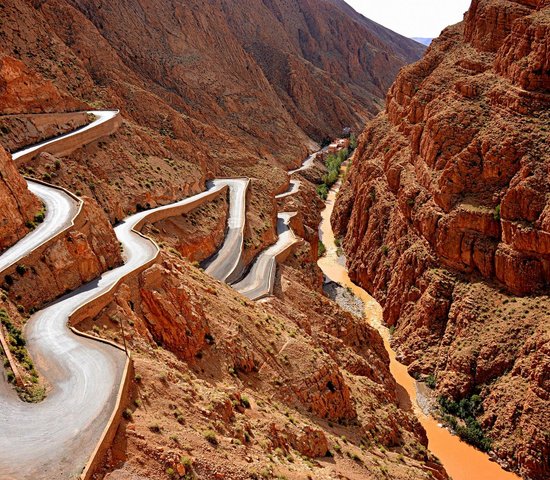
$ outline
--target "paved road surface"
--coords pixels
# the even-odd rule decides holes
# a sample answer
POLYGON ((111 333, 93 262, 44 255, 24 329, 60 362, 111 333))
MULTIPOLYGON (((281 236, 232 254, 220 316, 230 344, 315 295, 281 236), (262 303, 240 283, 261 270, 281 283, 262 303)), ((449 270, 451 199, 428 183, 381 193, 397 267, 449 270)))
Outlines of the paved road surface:
POLYGON ((133 215, 115 228, 116 236, 123 246, 125 255, 125 264, 104 274, 100 279, 89 283, 32 316, 28 322, 25 331, 28 349, 38 368, 52 387, 46 399, 37 405, 22 403, 4 378, 0 382, 0 478, 33 479, 62 479, 80 473, 108 421, 113 410, 125 363, 125 353, 108 345, 74 335, 67 327, 68 317, 75 309, 109 288, 122 277, 153 258, 157 251, 153 243, 132 231, 133 226, 151 212, 190 202, 222 187, 214 186, 210 190, 171 205, 133 215))
POLYGON ((298 169, 291 170, 287 173, 290 175, 307 169, 311 167, 313 164, 318 154, 326 149, 326 147, 322 150, 318 152, 316 152, 310 155, 306 158, 302 164, 298 169))
POLYGON ((71 196, 60 190, 35 182, 27 181, 29 189, 32 193, 39 197, 46 208, 46 215, 44 221, 0 256, 0 272, 17 262, 22 258, 26 256, 28 252, 34 249, 69 226, 78 209, 78 203, 71 196))
POLYGON ((294 194, 299 190, 301 183, 299 180, 290 180, 290 183, 289 188, 286 192, 276 195, 275 198, 279 199, 294 194))
POLYGON ((238 275, 242 266, 241 258, 244 244, 244 230, 246 215, 246 192, 249 181, 248 179, 218 179, 208 183, 208 185, 222 187, 226 185, 229 187, 230 195, 230 200, 228 226, 225 239, 219 251, 208 261, 205 270, 206 273, 223 282, 229 283, 232 279, 238 275))
POLYGON ((276 270, 276 256, 298 240, 289 226, 290 219, 297 213, 282 212, 278 214, 277 230, 278 234, 278 239, 276 243, 265 250, 258 256, 251 269, 244 279, 232 285, 240 293, 253 300, 259 299, 272 293, 276 270))
MULTIPOLYGON (((43 224, 38 224, 36 228, 0 256, 0 272, 24 257, 29 252, 68 227, 77 212, 78 204, 71 196, 59 190, 31 180, 26 181, 31 192, 40 198, 46 209, 46 216, 43 224)), ((101 124, 117 115, 118 111, 87 111, 96 117, 94 121, 87 125, 71 132, 34 145, 14 153, 12 157, 14 161, 24 155, 36 150, 44 145, 52 144, 60 140, 74 135, 82 131, 96 128, 101 124)))
MULTIPOLYGON (((21 479, 37 480, 71 478, 79 474, 87 461, 112 413, 121 381, 125 362, 125 353, 109 345, 72 334, 67 326, 68 318, 74 310, 110 288, 121 278, 153 258, 158 250, 152 242, 133 232, 132 228, 149 213, 194 201, 227 184, 230 190, 230 210, 228 234, 222 247, 205 271, 226 282, 237 270, 241 262, 248 179, 225 179, 212 181, 207 191, 174 204, 135 214, 116 227, 115 232, 124 249, 125 264, 74 291, 32 316, 26 324, 25 333, 28 348, 37 368, 51 386, 47 398, 39 404, 22 403, 4 377, 0 378, 0 479, 21 479)), ((29 187, 41 198, 47 207, 46 219, 38 228, 11 248, 0 257, 0 267, 14 262, 64 228, 73 217, 77 207, 76 202, 63 192, 32 182, 29 187)), ((250 298, 258 298, 271 292, 274 280, 277 254, 297 240, 288 224, 293 214, 279 213, 278 218, 279 240, 260 255, 247 276, 233 287, 250 298)), ((84 128, 92 128, 113 116, 117 112, 93 112, 97 120, 84 128)), ((296 172, 308 167, 314 162, 311 155, 296 172)), ((23 155, 39 146, 34 146, 16 154, 23 155)))
MULTIPOLYGON (((47 398, 39 404, 28 404, 20 401, 12 387, 7 382, 4 375, 0 375, 0 478, 4 480, 13 479, 55 479, 72 478, 80 473, 101 435, 113 411, 125 364, 125 353, 109 345, 75 335, 67 327, 68 318, 73 311, 108 289, 122 277, 153 258, 158 251, 153 243, 132 231, 132 227, 152 211, 147 211, 133 215, 115 228, 115 232, 124 249, 125 265, 105 273, 100 278, 85 285, 33 315, 26 324, 25 333, 28 349, 38 369, 50 386, 47 398)), ((6 266, 20 259, 43 242, 69 225, 79 205, 70 196, 60 190, 29 181, 29 187, 47 206, 45 221, 0 257, 0 266, 6 266)), ((168 206, 155 209, 160 210, 191 202, 223 186, 213 184, 208 191, 168 206)), ((92 128, 111 117, 113 112, 92 112, 99 118, 86 128, 92 128)), ((14 155, 14 158, 30 151, 31 147, 14 155)))
POLYGON ((87 111, 88 114, 92 114, 96 117, 95 120, 90 123, 71 132, 59 136, 33 145, 17 152, 12 155, 14 161, 21 157, 39 149, 41 147, 55 143, 62 139, 73 136, 82 132, 96 128, 101 124, 115 117, 120 112, 117 110, 113 110, 111 111, 87 111))

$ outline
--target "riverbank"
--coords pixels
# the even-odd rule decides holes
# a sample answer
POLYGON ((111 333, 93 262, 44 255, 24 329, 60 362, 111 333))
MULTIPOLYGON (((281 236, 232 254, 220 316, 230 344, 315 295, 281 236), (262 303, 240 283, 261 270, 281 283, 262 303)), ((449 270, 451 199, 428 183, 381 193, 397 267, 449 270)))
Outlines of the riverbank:
POLYGON ((326 207, 322 214, 322 221, 319 228, 320 237, 326 248, 326 255, 319 259, 318 264, 326 276, 331 280, 349 289, 364 303, 365 319, 378 330, 382 337, 390 358, 390 370, 398 385, 398 396, 402 408, 411 408, 426 431, 429 443, 428 447, 433 454, 437 456, 450 476, 455 480, 520 480, 519 476, 504 470, 487 455, 463 442, 445 428, 441 427, 437 420, 425 414, 417 403, 418 393, 416 382, 408 373, 406 366, 399 363, 396 359, 395 352, 391 349, 389 341, 389 330, 383 325, 382 316, 382 308, 366 291, 351 282, 346 269, 339 260, 338 251, 330 222, 335 199, 341 183, 337 182, 327 196, 326 207))

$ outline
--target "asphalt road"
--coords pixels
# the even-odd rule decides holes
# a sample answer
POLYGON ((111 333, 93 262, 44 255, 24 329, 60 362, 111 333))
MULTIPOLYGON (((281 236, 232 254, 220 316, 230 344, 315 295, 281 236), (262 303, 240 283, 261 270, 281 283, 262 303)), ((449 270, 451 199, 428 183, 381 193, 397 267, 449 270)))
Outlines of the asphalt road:
POLYGON ((212 186, 210 190, 176 203, 133 215, 115 228, 115 232, 124 249, 125 264, 104 274, 100 278, 85 285, 32 316, 26 325, 25 334, 29 351, 39 371, 52 387, 45 401, 35 405, 22 403, 4 378, 0 382, 0 479, 55 479, 70 478, 80 472, 93 450, 114 409, 118 388, 121 383, 125 360, 125 353, 111 346, 73 334, 67 326, 68 318, 74 310, 108 289, 124 276, 153 258, 158 251, 151 241, 132 231, 133 227, 151 212, 189 203, 222 186, 212 186))
POLYGON ((87 111, 88 114, 92 114, 96 117, 95 120, 84 126, 73 131, 45 141, 35 144, 17 152, 12 155, 14 161, 21 157, 39 149, 41 147, 55 143, 62 139, 73 136, 87 130, 90 130, 96 128, 101 124, 116 116, 120 112, 117 110, 110 111, 87 111))
POLYGON ((34 249, 66 228, 70 225, 78 209, 78 203, 69 195, 62 191, 31 181, 27 181, 29 190, 38 197, 46 207, 46 215, 44 221, 0 256, 0 272, 17 262, 22 258, 26 256, 28 252, 34 249))
POLYGON ((232 285, 233 288, 252 300, 256 300, 272 293, 276 270, 276 256, 298 240, 289 226, 290 219, 297 213, 280 212, 278 216, 277 228, 278 238, 277 242, 262 252, 257 258, 249 272, 242 280, 232 285))
POLYGON ((317 152, 313 153, 307 157, 299 168, 292 170, 289 171, 288 174, 291 175, 307 169, 311 167, 313 164, 318 154, 326 150, 328 148, 326 147, 321 150, 317 152))
POLYGON ((234 277, 238 276, 239 271, 243 266, 241 260, 244 242, 244 230, 246 215, 246 193, 249 181, 248 179, 219 179, 208 182, 208 186, 218 187, 229 186, 230 200, 228 226, 224 242, 218 251, 206 264, 205 272, 217 279, 223 282, 229 283, 234 277))
POLYGON ((289 188, 286 192, 276 195, 275 198, 279 199, 287 196, 292 195, 298 191, 300 187, 301 183, 299 180, 290 180, 290 183, 289 188))
MULTIPOLYGON (((31 251, 69 226, 78 209, 78 203, 69 195, 59 190, 27 179, 28 189, 41 200, 46 209, 46 215, 45 220, 18 242, 0 256, 0 272, 17 262, 31 251)), ((23 156, 45 145, 49 145, 76 134, 82 131, 93 129, 119 113, 115 111, 87 111, 96 117, 94 121, 87 125, 71 132, 34 145, 14 153, 12 157, 14 161, 23 156)))
MULTIPOLYGON (((133 215, 115 228, 116 236, 123 246, 125 262, 123 266, 107 272, 99 278, 85 285, 31 316, 26 325, 24 333, 27 340, 27 347, 37 368, 50 386, 45 400, 37 404, 30 404, 20 401, 4 374, 0 376, 0 478, 4 480, 19 479, 30 480, 76 478, 86 463, 110 418, 113 411, 125 364, 125 352, 110 345, 75 335, 67 326, 68 318, 76 309, 112 287, 119 279, 150 260, 157 254, 157 248, 151 241, 133 232, 132 228, 149 213, 192 202, 216 189, 221 189, 223 185, 213 184, 207 191, 173 204, 133 215)), ((40 197, 47 207, 45 221, 26 237, 12 247, 0 257, 1 264, 6 266, 24 257, 28 252, 69 225, 79 205, 70 196, 60 190, 30 181, 29 188, 40 197)), ((93 112, 98 118, 95 125, 110 118, 109 113, 93 112)))
MULTIPOLYGON (((230 211, 227 236, 221 248, 205 271, 226 282, 239 270, 242 255, 248 179, 222 179, 211 182, 205 192, 173 204, 133 215, 117 226, 114 231, 123 248, 125 263, 53 303, 30 317, 25 328, 28 349, 38 370, 49 384, 48 397, 38 405, 21 402, 3 375, 0 379, 0 478, 4 480, 19 479, 39 480, 73 478, 79 474, 90 456, 113 411, 125 364, 125 353, 121 350, 103 343, 75 335, 67 326, 68 319, 76 309, 112 287, 121 278, 152 259, 158 253, 154 243, 133 231, 133 227, 151 212, 189 203, 228 184, 230 192, 230 211)), ((67 226, 79 206, 68 194, 30 181, 29 188, 41 198, 47 208, 45 221, 0 257, 0 268, 20 259, 28 252, 67 226)), ((245 278, 233 286, 249 298, 259 298, 271 292, 275 274, 277 254, 297 240, 288 224, 293 214, 281 212, 278 216, 278 241, 260 255, 245 278)), ((93 112, 98 119, 84 128, 91 128, 112 117, 117 112, 93 112)), ((297 172, 314 163, 311 155, 297 172)), ((33 146, 15 155, 27 153, 38 146, 33 146)))

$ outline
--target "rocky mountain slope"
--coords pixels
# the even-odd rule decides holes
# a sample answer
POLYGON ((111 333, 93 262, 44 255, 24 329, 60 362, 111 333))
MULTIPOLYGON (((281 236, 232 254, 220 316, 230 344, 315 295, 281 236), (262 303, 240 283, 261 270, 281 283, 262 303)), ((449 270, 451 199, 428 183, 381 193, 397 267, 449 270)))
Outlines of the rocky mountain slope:
POLYGON ((294 255, 280 273, 277 284, 284 286, 274 299, 252 303, 181 259, 176 250, 165 248, 158 262, 116 293, 116 298, 98 316, 77 327, 120 342, 123 334, 134 355, 135 371, 131 401, 102 471, 106 479, 137 478, 165 479, 166 472, 191 472, 203 479, 320 478, 381 479, 448 478, 425 448, 426 438, 414 416, 398 407, 395 385, 380 336, 363 321, 350 315, 317 292, 318 277, 308 244, 294 255))
MULTIPOLYGON (((68 156, 52 181, 96 199, 113 222, 136 210, 136 206, 156 206, 202 190, 206 177, 243 175, 255 177, 252 187, 261 197, 250 209, 249 220, 252 229, 265 229, 265 217, 274 225, 273 204, 266 200, 287 179, 283 171, 296 164, 316 142, 339 133, 344 126, 359 128, 380 106, 384 93, 399 68, 421 55, 422 47, 359 16, 352 17, 338 4, 322 0, 285 5, 274 2, 193 2, 184 4, 167 0, 149 2, 26 1, 9 0, 1 4, 0 52, 2 113, 55 112, 90 108, 120 108, 125 123, 113 137, 68 156), (268 59, 262 54, 267 48, 276 58, 268 59)), ((47 175, 51 160, 39 157, 26 166, 37 176, 47 175)), ((15 131, 2 136, 6 147, 22 139, 15 131)))
MULTIPOLYGON (((86 122, 82 115, 48 117, 48 127, 34 115, 102 108, 120 108, 124 123, 117 132, 61 158, 45 153, 20 165, 20 171, 67 188, 86 201, 82 229, 68 232, 3 283, 1 305, 18 329, 23 329, 28 313, 122 261, 110 224, 137 210, 167 203, 204 190, 205 180, 218 176, 247 176, 253 178, 247 195, 246 260, 274 241, 277 204, 273 196, 288 188, 288 167, 296 167, 316 143, 348 126, 357 129, 380 108, 385 91, 401 66, 419 57, 423 48, 361 17, 340 2, 319 0, 289 2, 169 1, 7 0, 0 5, 0 112, 1 144, 10 151, 86 122)), ((313 186, 304 177, 302 194, 278 203, 302 209, 296 229, 307 241, 275 282, 291 286, 291 293, 276 289, 279 298, 253 304, 212 279, 181 255, 199 262, 221 243, 228 204, 225 197, 188 215, 148 226, 146 231, 164 245, 157 263, 117 290, 115 301, 79 327, 130 346, 136 369, 131 400, 113 446, 99 475, 108 478, 180 478, 192 467, 200 478, 265 478, 276 474, 294 478, 346 476, 350 478, 447 478, 443 470, 426 450, 426 436, 412 414, 400 409, 380 337, 370 328, 319 294, 321 275, 315 263, 317 247, 316 221, 321 206, 313 186), (196 243, 182 242, 180 238, 198 238, 196 243)), ((7 190, 0 198, 13 219, 6 225, 6 247, 26 232, 21 227, 41 207, 24 191, 24 183, 3 149, 0 160, 7 190)))
POLYGON ((445 29, 420 61, 402 70, 388 94, 386 110, 370 123, 361 137, 350 174, 343 185, 332 220, 337 233, 342 237, 352 278, 375 295, 383 305, 386 324, 396 327, 393 342, 401 358, 417 376, 436 378, 436 394, 461 399, 480 393, 484 409, 478 418, 497 455, 529 478, 544 479, 550 475, 548 426, 550 422, 549 346, 550 214, 549 148, 550 64, 550 6, 548 1, 474 0, 464 22, 445 29))
POLYGON ((35 215, 42 211, 42 206, 38 199, 27 189, 27 185, 23 178, 19 175, 13 162, 4 149, 0 146, 0 201, 3 208, 2 220, 0 222, 0 252, 12 245, 23 236, 30 231, 30 226, 34 219, 35 215))

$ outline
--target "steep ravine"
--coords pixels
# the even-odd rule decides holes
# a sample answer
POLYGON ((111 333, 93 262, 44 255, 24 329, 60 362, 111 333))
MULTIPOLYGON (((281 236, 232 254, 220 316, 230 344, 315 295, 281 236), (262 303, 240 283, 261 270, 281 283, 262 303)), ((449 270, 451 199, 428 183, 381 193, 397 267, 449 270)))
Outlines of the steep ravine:
POLYGON ((383 308, 383 323, 396 329, 391 340, 399 358, 416 377, 432 380, 436 395, 458 400, 481 399, 474 441, 493 452, 524 477, 540 480, 550 478, 550 381, 550 288, 550 189, 548 135, 550 128, 550 87, 548 46, 550 42, 550 1, 474 0, 463 22, 445 29, 420 61, 403 69, 388 93, 386 110, 369 123, 360 138, 354 161, 338 197, 331 223, 346 252, 350 278, 376 298, 383 308))
POLYGON ((339 181, 329 193, 319 229, 320 236, 326 248, 326 254, 317 261, 325 276, 349 289, 359 298, 363 301, 365 318, 381 335, 390 359, 390 370, 396 382, 400 404, 403 408, 412 410, 427 433, 428 441, 428 449, 438 458, 449 475, 454 480, 490 479, 495 480, 519 480, 519 476, 504 470, 487 455, 460 440, 457 436, 453 435, 433 418, 425 414, 419 406, 417 402, 418 391, 415 379, 407 372, 407 368, 397 360, 396 353, 390 346, 390 334, 382 319, 382 308, 371 295, 351 281, 344 264, 344 259, 339 255, 330 221, 337 193, 340 187, 339 181))

